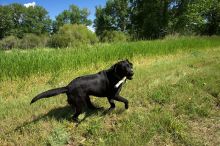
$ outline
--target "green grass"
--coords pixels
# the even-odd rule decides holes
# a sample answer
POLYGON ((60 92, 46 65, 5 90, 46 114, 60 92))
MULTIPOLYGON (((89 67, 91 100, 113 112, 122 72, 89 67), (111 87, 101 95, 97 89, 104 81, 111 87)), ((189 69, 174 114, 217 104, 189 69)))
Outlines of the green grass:
MULTIPOLYGON (((14 55, 19 59, 25 59, 21 64, 25 66, 32 64, 31 57, 37 60, 35 63, 37 67, 29 68, 26 73, 25 67, 17 67, 17 69, 12 69, 15 73, 8 75, 5 73, 7 69, 2 69, 0 92, 0 145, 75 145, 133 145, 137 146, 154 145, 220 145, 220 113, 219 109, 220 101, 220 46, 218 38, 183 38, 179 40, 170 40, 141 42, 111 45, 113 46, 104 45, 103 47, 90 50, 93 54, 88 53, 87 58, 91 59, 96 49, 95 61, 92 66, 88 66, 90 60, 86 61, 86 56, 77 58, 81 61, 81 65, 74 65, 74 59, 69 60, 70 67, 62 62, 66 62, 71 55, 66 52, 78 52, 73 50, 58 50, 57 55, 55 50, 35 50, 28 52, 14 51, 6 53, 1 51, 2 56, 8 56, 7 64, 13 64, 12 59, 14 55), (79 118, 84 119, 82 123, 78 125, 71 122, 71 117, 73 113, 70 108, 66 103, 66 95, 61 95, 40 101, 33 105, 29 105, 30 100, 37 94, 47 89, 66 85, 70 81, 77 76, 90 73, 94 73, 107 67, 121 57, 116 55, 115 49, 123 50, 125 46, 135 49, 135 46, 139 46, 140 52, 135 52, 130 56, 126 53, 128 58, 130 58, 134 64, 135 75, 133 80, 129 81, 125 84, 121 94, 129 100, 130 104, 129 110, 124 110, 124 104, 116 102, 116 108, 113 112, 105 114, 101 111, 84 113, 79 118), (153 47, 155 42, 155 48, 159 48, 156 53, 150 49, 146 51, 145 48, 153 47), (62 64, 59 69, 55 67, 58 63, 62 64), (42 69, 46 67, 50 68, 44 72, 42 69), (164 45, 169 51, 162 50, 164 45), (173 49, 169 45, 179 46, 173 49), (52 56, 56 56, 44 58, 45 55, 52 56), (38 64, 41 60, 43 64, 38 64), (19 75, 21 71, 24 75, 19 75), (100 60, 97 58, 100 54, 100 60), (181 46, 181 42, 185 42, 181 46)), ((98 106, 102 106, 106 109, 110 106, 105 98, 98 98, 92 97, 93 102, 98 106)))
POLYGON ((147 56, 169 54, 175 53, 179 51, 190 51, 199 49, 212 48, 220 45, 219 37, 184 37, 177 39, 170 39, 151 41, 144 41, 129 43, 107 44, 100 44, 95 46, 91 46, 83 47, 76 49, 60 49, 56 50, 52 49, 39 49, 24 51, 17 50, 9 51, 0 51, 0 80, 9 79, 14 79, 18 77, 28 77, 33 74, 41 75, 47 73, 53 73, 56 75, 60 72, 67 70, 82 70, 80 68, 92 65, 96 66, 104 62, 110 62, 121 59, 126 58, 132 59, 135 56, 147 56))

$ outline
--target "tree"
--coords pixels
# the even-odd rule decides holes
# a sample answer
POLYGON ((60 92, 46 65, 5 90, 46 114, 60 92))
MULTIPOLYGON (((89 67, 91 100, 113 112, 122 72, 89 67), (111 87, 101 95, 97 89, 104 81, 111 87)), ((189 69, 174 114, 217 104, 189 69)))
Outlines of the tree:
POLYGON ((43 7, 39 6, 34 6, 36 7, 29 7, 25 9, 25 14, 23 19, 24 33, 33 33, 38 35, 46 33, 49 33, 51 30, 51 21, 48 15, 48 13, 43 7))
POLYGON ((108 0, 105 7, 102 8, 101 6, 97 7, 96 8, 96 18, 94 21, 94 27, 95 25, 97 35, 101 35, 102 32, 107 31, 114 31, 114 30, 123 32, 127 32, 128 28, 129 20, 129 1, 127 0, 108 0))
POLYGON ((168 11, 169 1, 167 0, 129 0, 131 1, 125 0, 107 0, 105 8, 99 7, 96 8, 96 18, 94 22, 95 23, 96 33, 97 35, 102 36, 101 34, 105 31, 119 31, 131 34, 134 38, 144 38, 142 39, 149 38, 158 38, 164 36, 167 31, 168 21, 168 11))
POLYGON ((7 6, 1 6, 0 4, 0 39, 1 39, 10 34, 10 31, 13 27, 13 22, 12 15, 8 12, 10 12, 9 9, 9 7, 7 6))
POLYGON ((131 8, 130 6, 131 12, 131 32, 136 38, 140 38, 145 39, 145 38, 149 39, 153 39, 157 38, 162 37, 166 34, 167 30, 168 20, 168 11, 169 1, 167 0, 131 0, 131 8))
POLYGON ((82 24, 88 26, 92 24, 92 21, 88 19, 87 18, 89 14, 88 8, 87 10, 86 8, 80 9, 75 5, 70 5, 70 23, 73 24, 82 24))
POLYGON ((207 23, 206 24, 204 32, 205 34, 212 35, 216 34, 220 35, 220 1, 218 0, 213 0, 210 5, 210 7, 207 11, 205 15, 205 19, 207 23))
POLYGON ((112 26, 111 21, 111 16, 108 16, 103 8, 99 6, 100 7, 96 7, 96 17, 94 21, 94 25, 96 34, 99 36, 106 30, 112 30, 116 29, 112 26))
POLYGON ((170 16, 169 25, 169 32, 172 33, 176 32, 180 33, 184 33, 186 32, 185 27, 186 25, 187 27, 187 20, 188 22, 186 14, 187 12, 189 1, 190 0, 171 0, 169 12, 170 16))
POLYGON ((220 17, 220 1, 218 0, 172 0, 172 6, 170 10, 171 17, 169 25, 169 29, 173 32, 177 32, 181 34, 186 34, 184 33, 191 34, 206 34, 210 35, 217 34, 219 29, 220 17))
POLYGON ((56 23, 55 21, 54 26, 55 28, 53 29, 58 30, 59 28, 59 27, 63 26, 65 24, 82 24, 88 26, 92 24, 92 21, 88 19, 89 12, 88 9, 85 8, 81 9, 75 5, 70 5, 69 9, 67 10, 65 10, 56 17, 56 23))
POLYGON ((0 24, 0 38, 2 38, 6 36, 13 35, 20 37, 20 38, 23 37, 25 33, 33 33, 38 35, 41 34, 45 33, 49 33, 51 28, 51 21, 48 15, 48 13, 44 8, 40 6, 30 7, 27 8, 20 4, 15 3, 8 5, 4 6, 0 6, 0 19, 1 17, 0 24))

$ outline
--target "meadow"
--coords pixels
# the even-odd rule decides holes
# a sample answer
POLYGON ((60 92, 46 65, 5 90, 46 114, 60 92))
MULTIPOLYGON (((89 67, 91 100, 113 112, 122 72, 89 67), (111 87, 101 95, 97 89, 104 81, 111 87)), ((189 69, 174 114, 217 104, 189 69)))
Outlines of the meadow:
POLYGON ((133 145, 137 146, 154 145, 220 145, 220 110, 220 37, 182 37, 180 38, 167 38, 163 40, 144 41, 110 44, 98 44, 94 46, 86 46, 76 49, 71 48, 65 49, 58 49, 42 48, 31 50, 22 50, 0 51, 0 145, 37 145, 66 145, 70 146, 75 145, 133 145), (94 73, 107 68, 117 61, 127 58, 133 62, 135 74, 134 79, 125 84, 121 94, 129 100, 130 106, 128 110, 124 110, 124 105, 116 101, 116 109, 110 113, 106 112, 109 106, 108 101, 104 98, 91 97, 93 102, 96 106, 104 107, 106 109, 99 111, 87 111, 79 117, 83 121, 79 124, 74 123, 70 120, 73 112, 66 102, 66 95, 62 95, 39 101, 32 105, 29 104, 32 98, 37 94, 45 90, 66 85, 74 78, 81 75, 94 73))

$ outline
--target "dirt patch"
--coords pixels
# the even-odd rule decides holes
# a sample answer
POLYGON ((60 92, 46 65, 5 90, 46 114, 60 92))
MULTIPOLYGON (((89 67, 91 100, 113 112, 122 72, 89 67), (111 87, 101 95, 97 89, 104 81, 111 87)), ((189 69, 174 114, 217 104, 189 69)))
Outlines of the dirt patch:
POLYGON ((199 140, 200 141, 205 145, 215 146, 220 145, 220 119, 199 119, 201 120, 190 121, 189 123, 189 127, 191 130, 192 137, 199 140))

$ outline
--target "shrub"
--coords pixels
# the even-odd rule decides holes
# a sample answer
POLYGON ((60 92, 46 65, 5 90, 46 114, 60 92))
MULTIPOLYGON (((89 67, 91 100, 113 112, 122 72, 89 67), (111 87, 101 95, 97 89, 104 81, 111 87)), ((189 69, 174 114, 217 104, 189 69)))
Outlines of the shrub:
POLYGON ((54 35, 49 39, 48 44, 49 47, 60 48, 68 47, 69 43, 70 41, 71 43, 71 38, 66 35, 60 34, 56 34, 54 35))
POLYGON ((41 35, 39 36, 40 40, 40 46, 38 47, 46 47, 48 43, 49 39, 49 36, 47 35, 41 35))
POLYGON ((25 34, 23 38, 21 40, 19 48, 25 49, 29 49, 39 47, 44 47, 43 43, 40 41, 42 41, 40 37, 41 36, 38 36, 34 34, 28 33, 30 34, 25 34))
POLYGON ((0 49, 7 50, 9 50, 13 48, 18 48, 19 44, 19 39, 17 37, 13 36, 9 36, 4 38, 0 41, 0 49))
POLYGON ((57 34, 53 35, 49 41, 48 44, 50 47, 61 47, 59 48, 68 47, 76 47, 80 45, 90 44, 94 44, 94 43, 98 42, 98 40, 95 34, 96 33, 91 32, 86 26, 82 25, 74 24, 75 25, 69 24, 65 24, 67 25, 62 26, 59 30, 57 34))
POLYGON ((100 40, 103 42, 124 42, 128 40, 128 36, 123 33, 124 32, 116 31, 104 31, 100 36, 100 40))

